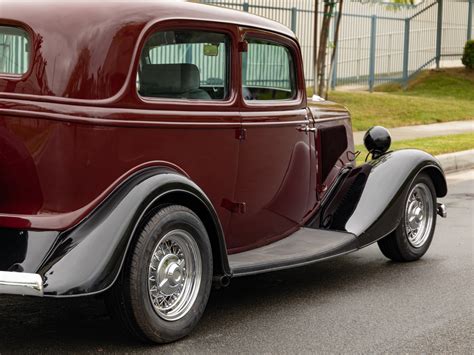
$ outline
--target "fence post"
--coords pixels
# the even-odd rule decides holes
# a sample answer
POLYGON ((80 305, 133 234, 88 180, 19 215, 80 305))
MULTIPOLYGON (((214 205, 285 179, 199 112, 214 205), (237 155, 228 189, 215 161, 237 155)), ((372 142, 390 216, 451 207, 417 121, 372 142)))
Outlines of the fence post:
POLYGON ((369 87, 369 91, 372 92, 374 87, 375 81, 375 68, 376 60, 375 62, 376 48, 376 28, 377 18, 374 14, 371 17, 371 31, 370 44, 369 67, 369 78, 368 83, 369 87))
POLYGON ((409 76, 408 74, 409 66, 409 52, 410 30, 410 18, 406 18, 405 20, 404 37, 404 41, 403 62, 403 75, 402 82, 403 80, 403 85, 405 89, 408 84, 408 80, 409 76))
MULTIPOLYGON (((334 90, 337 84, 337 69, 338 51, 336 47, 333 48, 334 52, 335 50, 334 57, 334 62, 331 75, 331 89, 334 90)), ((335 34, 336 36, 338 17, 342 15, 340 14, 336 11, 335 14, 333 22, 334 25, 333 30, 333 44, 335 44, 335 34)))
POLYGON ((388 52, 387 65, 387 73, 391 74, 392 72, 392 51, 393 33, 389 34, 388 52))
POLYGON ((292 7, 291 10, 291 30, 295 33, 296 33, 297 25, 297 9, 296 7, 292 7))
POLYGON ((472 38, 472 30, 473 22, 472 24, 473 18, 473 0, 468 0, 468 17, 467 40, 471 40, 472 38))
POLYGON ((358 38, 357 53, 357 81, 361 80, 360 79, 361 69, 361 56, 362 42, 362 38, 360 37, 358 38))
POLYGON ((439 69, 440 67, 441 54, 442 36, 443 13, 443 0, 438 0, 438 8, 437 23, 437 27, 436 48, 436 68, 439 69))
POLYGON ((249 12, 249 4, 248 2, 244 2, 242 5, 243 9, 244 10, 242 11, 249 12))

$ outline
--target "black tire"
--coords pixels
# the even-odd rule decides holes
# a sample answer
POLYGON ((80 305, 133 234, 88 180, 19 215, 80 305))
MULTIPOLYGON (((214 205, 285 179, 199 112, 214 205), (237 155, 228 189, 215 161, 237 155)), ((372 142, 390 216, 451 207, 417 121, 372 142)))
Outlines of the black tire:
MULTIPOLYGON (((186 207, 175 205, 171 205, 160 209, 146 221, 130 251, 120 276, 116 283, 107 295, 106 302, 114 319, 118 319, 134 337, 144 342, 161 343, 173 342, 188 335, 198 323, 203 314, 208 301, 211 288, 213 264, 211 247, 208 235, 203 224, 196 214, 186 207), (164 319, 154 307, 150 293, 149 282, 150 263, 155 260, 158 264, 158 258, 152 259, 156 249, 165 236, 172 235, 176 231, 184 231, 192 237, 198 247, 201 260, 201 276, 199 285, 193 288, 195 297, 188 311, 178 319, 174 320, 164 319)), ((160 263, 158 271, 171 264, 167 262, 160 263)), ((185 276, 187 265, 181 270, 185 276)), ((157 285, 159 278, 157 270, 156 280, 157 285)), ((159 254, 163 260, 165 254, 159 254)))
POLYGON ((383 255, 392 260, 398 262, 406 262, 418 260, 426 253, 432 241, 435 229, 437 213, 436 206, 436 192, 432 180, 428 175, 421 173, 415 179, 408 190, 403 206, 403 214, 402 219, 396 230, 382 239, 378 241, 378 245, 383 255), (407 202, 411 191, 419 184, 426 186, 431 194, 431 198, 432 208, 429 214, 431 215, 432 221, 426 239, 422 245, 415 247, 409 239, 406 231, 405 224, 407 217, 407 202))

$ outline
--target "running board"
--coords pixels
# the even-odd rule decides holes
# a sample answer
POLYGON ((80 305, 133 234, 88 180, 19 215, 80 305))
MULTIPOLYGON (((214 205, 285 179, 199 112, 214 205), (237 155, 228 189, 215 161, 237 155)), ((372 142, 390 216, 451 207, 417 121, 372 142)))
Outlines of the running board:
POLYGON ((228 258, 231 269, 234 276, 242 276, 262 273, 301 266, 337 256, 357 250, 358 243, 354 235, 348 233, 308 228, 302 228, 293 234, 283 239, 268 245, 255 249, 235 254, 229 255, 228 258))

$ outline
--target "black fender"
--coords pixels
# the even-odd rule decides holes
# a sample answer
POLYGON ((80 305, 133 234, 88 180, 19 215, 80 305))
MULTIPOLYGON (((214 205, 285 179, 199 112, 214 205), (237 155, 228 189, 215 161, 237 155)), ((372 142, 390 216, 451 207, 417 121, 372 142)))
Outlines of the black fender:
POLYGON ((188 178, 169 168, 161 168, 153 167, 135 174, 123 183, 85 219, 76 227, 59 235, 55 244, 46 260, 37 271, 44 279, 44 296, 76 296, 100 293, 111 287, 118 278, 131 243, 146 215, 160 204, 182 204, 192 209, 201 218, 210 236, 214 260, 214 275, 230 276, 230 268, 228 263, 224 235, 217 215, 210 201, 199 187, 188 178))
POLYGON ((412 182, 419 173, 424 172, 430 176, 435 186, 437 197, 444 197, 447 193, 447 185, 443 170, 436 158, 423 151, 410 149, 393 151, 349 171, 338 185, 322 212, 320 223, 322 228, 349 232, 356 236, 360 248, 372 243, 392 232, 400 223, 403 213, 405 197, 412 182))

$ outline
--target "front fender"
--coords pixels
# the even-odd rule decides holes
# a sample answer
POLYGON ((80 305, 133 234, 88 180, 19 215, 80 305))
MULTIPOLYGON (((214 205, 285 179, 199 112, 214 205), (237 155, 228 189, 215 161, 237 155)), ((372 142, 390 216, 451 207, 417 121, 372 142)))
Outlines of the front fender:
POLYGON ((350 172, 337 191, 324 213, 322 220, 323 227, 330 229, 343 230, 353 234, 358 238, 359 248, 372 243, 393 231, 398 225, 402 219, 405 198, 412 181, 420 172, 426 172, 432 179, 436 189, 437 197, 444 197, 447 192, 447 185, 443 170, 436 158, 423 151, 410 149, 389 152, 388 153, 357 168, 350 172))
MULTIPOLYGON (((99 293, 111 287, 117 278, 124 262, 128 248, 143 216, 153 207, 168 195, 178 193, 186 195, 188 200, 200 201, 201 205, 206 209, 216 227, 221 250, 220 254, 226 256, 224 240, 221 227, 216 213, 211 203, 199 187, 187 178, 168 168, 151 168, 134 175, 125 182, 90 215, 76 227, 69 231, 60 234, 54 247, 47 259, 40 267, 38 273, 44 277, 44 296, 73 296, 99 293)), ((223 260, 224 269, 229 270, 227 259, 223 260)))

